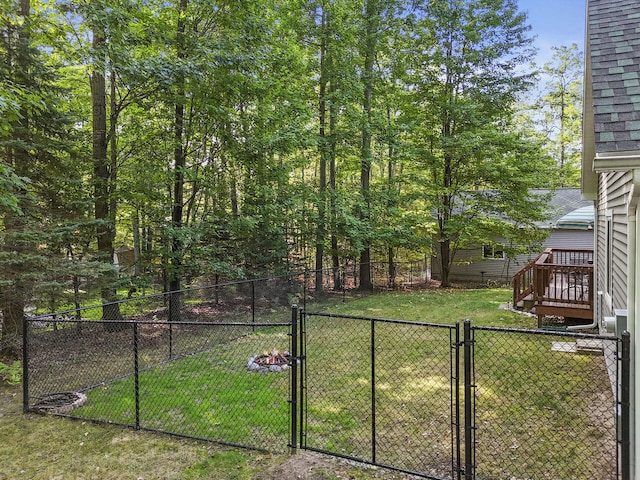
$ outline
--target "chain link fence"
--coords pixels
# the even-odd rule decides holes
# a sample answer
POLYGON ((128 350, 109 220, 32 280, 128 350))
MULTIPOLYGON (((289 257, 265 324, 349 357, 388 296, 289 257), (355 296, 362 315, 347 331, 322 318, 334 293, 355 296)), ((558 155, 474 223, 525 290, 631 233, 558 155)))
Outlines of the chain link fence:
MULTIPOLYGON (((434 479, 509 479, 586 478, 613 479, 628 469, 628 432, 623 433, 629 407, 621 364, 629 361, 617 338, 565 333, 464 326, 464 336, 458 326, 316 313, 331 288, 315 289, 316 272, 223 284, 25 319, 25 409, 131 426, 274 452, 300 447, 388 467, 434 479), (289 309, 292 302, 307 306, 300 317, 289 309), (256 357, 268 357, 266 365, 255 365, 256 357)), ((321 282, 334 281, 333 271, 323 271, 321 282)), ((341 284, 348 285, 346 269, 341 284)))
POLYGON ((314 313, 307 313, 302 329, 304 342, 302 387, 304 402, 304 423, 301 439, 303 448, 335 455, 437 478, 451 478, 456 469, 455 463, 458 428, 456 424, 458 396, 455 349, 457 327, 452 326, 314 313))
POLYGON ((618 464, 618 449, 629 441, 617 436, 617 426, 625 424, 618 416, 629 403, 621 397, 621 355, 618 338, 604 336, 471 326, 466 322, 464 336, 458 327, 308 312, 303 326, 304 352, 303 372, 304 423, 300 442, 303 448, 394 468, 428 478, 503 479, 617 479, 624 466, 618 464))
MULTIPOLYGON (((287 312, 293 304, 305 307, 320 304, 330 297, 340 296, 342 300, 369 293, 360 289, 360 273, 363 265, 349 261, 336 269, 310 270, 249 280, 233 281, 222 281, 212 285, 191 288, 173 292, 129 297, 109 304, 82 306, 52 313, 41 313, 27 316, 30 321, 45 323, 55 328, 59 321, 64 319, 117 321, 128 320, 144 321, 251 322, 271 321, 275 318, 288 318, 287 312)), ((372 263, 365 267, 369 270, 374 288, 405 288, 424 285, 428 280, 428 269, 426 261, 413 262, 372 263)))
POLYGON ((290 441, 290 374, 288 353, 290 349, 290 323, 231 323, 131 321, 87 321, 61 320, 54 331, 34 321, 28 323, 28 348, 25 356, 28 375, 26 379, 28 410, 124 425, 274 452, 285 452, 290 441), (264 366, 255 357, 265 357, 264 366))
POLYGON ((538 331, 494 329, 487 327, 472 327, 474 371, 473 369, 475 429, 475 455, 476 477, 480 479, 511 479, 515 478, 546 479, 618 479, 616 424, 620 398, 618 390, 619 367, 618 338, 538 331))

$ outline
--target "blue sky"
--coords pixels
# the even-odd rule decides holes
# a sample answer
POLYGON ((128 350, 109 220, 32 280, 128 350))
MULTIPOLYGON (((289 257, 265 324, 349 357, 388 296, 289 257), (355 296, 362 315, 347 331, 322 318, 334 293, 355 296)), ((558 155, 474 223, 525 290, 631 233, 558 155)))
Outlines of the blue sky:
POLYGON ((520 9, 529 13, 528 20, 532 28, 531 33, 537 37, 535 41, 538 48, 538 56, 536 63, 541 65, 550 60, 552 53, 550 47, 564 45, 569 46, 573 43, 577 44, 580 51, 584 51, 584 37, 586 0, 519 0, 520 9))

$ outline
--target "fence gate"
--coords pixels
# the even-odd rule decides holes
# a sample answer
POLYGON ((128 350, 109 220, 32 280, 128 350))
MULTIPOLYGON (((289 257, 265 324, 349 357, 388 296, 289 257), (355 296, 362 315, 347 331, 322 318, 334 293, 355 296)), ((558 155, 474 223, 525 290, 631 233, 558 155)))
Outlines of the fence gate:
POLYGON ((460 457, 459 344, 459 327, 454 326, 316 313, 301 312, 300 417, 299 444, 302 448, 377 465, 434 479, 460 478, 460 457))

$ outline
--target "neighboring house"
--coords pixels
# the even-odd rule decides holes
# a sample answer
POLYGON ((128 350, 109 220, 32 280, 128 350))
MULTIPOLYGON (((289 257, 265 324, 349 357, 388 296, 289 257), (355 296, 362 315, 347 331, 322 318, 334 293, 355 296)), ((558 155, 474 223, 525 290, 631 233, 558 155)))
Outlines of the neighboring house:
MULTIPOLYGON (((562 188, 556 190, 549 203, 550 218, 546 223, 537 225, 541 228, 546 228, 551 230, 549 235, 539 248, 533 250, 527 254, 523 254, 510 258, 505 253, 509 246, 501 243, 500 239, 496 239, 494 246, 480 245, 470 249, 462 249, 456 252, 450 275, 451 281, 463 281, 482 282, 488 280, 510 282, 513 275, 548 248, 562 249, 589 250, 593 249, 594 241, 593 226, 594 222, 593 201, 583 200, 579 188, 562 188)), ((438 257, 432 259, 431 274, 432 278, 437 280, 441 279, 441 265, 438 257)), ((536 190, 532 193, 539 194, 548 193, 548 190, 536 190)))
POLYGON ((640 342, 640 331, 638 327, 640 292, 640 272, 637 259, 640 254, 640 210, 637 205, 640 198, 640 2, 636 0, 587 0, 587 20, 585 62, 582 181, 583 197, 595 201, 595 287, 596 292, 594 317, 603 331, 608 316, 613 323, 618 322, 618 333, 625 328, 631 333, 632 364, 631 373, 631 463, 631 478, 640 479, 640 415, 633 413, 640 398, 640 383, 635 372, 640 371, 640 356, 636 350, 640 342))

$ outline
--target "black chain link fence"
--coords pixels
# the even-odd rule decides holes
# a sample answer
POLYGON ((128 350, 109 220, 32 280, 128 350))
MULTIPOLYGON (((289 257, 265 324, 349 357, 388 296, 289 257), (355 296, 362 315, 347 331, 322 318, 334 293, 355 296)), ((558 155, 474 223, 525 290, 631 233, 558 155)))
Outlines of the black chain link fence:
POLYGON ((340 275, 341 290, 333 290, 334 271, 308 272, 289 276, 223 284, 25 319, 25 409, 132 426, 275 452, 298 446, 439 479, 459 478, 478 479, 616 478, 626 463, 618 467, 618 444, 628 451, 628 443, 616 437, 616 426, 626 424, 615 416, 629 407, 620 391, 620 355, 617 338, 563 333, 472 327, 463 338, 457 325, 441 325, 314 313, 328 295, 343 295, 353 283, 346 268, 340 275), (299 329, 289 305, 306 305, 299 329), (267 373, 254 364, 256 356, 267 357, 267 373), (302 349, 297 361, 283 354, 296 351, 302 349), (315 288, 319 277, 324 288, 315 288))
POLYGON ((290 323, 257 323, 239 324, 194 322, 112 321, 83 321, 65 320, 58 323, 57 330, 41 328, 29 321, 27 362, 28 368, 28 404, 30 410, 118 424, 277 452, 286 451, 290 433, 290 382, 289 375, 290 323), (264 365, 256 363, 256 357, 266 358, 264 365))
POLYGON ((429 478, 501 479, 617 479, 619 471, 617 425, 624 423, 615 417, 623 406, 619 390, 620 364, 617 338, 592 335, 478 327, 469 328, 465 337, 457 327, 308 312, 302 330, 305 343, 303 368, 304 418, 300 443, 304 448, 394 468, 429 478))
POLYGON ((475 461, 477 478, 484 479, 614 479, 618 478, 616 419, 619 397, 618 387, 619 367, 617 338, 575 334, 556 334, 538 331, 522 331, 473 327, 474 352, 475 420, 475 461))
MULTIPOLYGON (((160 321, 206 321, 210 322, 229 321, 251 322, 272 321, 273 314, 287 311, 294 304, 305 307, 324 302, 326 298, 339 296, 344 300, 354 295, 362 295, 370 292, 360 289, 360 273, 363 266, 355 262, 348 262, 336 269, 310 270, 249 280, 216 282, 216 284, 186 289, 177 292, 132 296, 107 305, 89 305, 52 313, 40 313, 28 316, 29 321, 46 324, 55 328, 57 321, 65 319, 160 321)), ((421 287, 428 281, 428 266, 426 261, 413 262, 373 263, 368 265, 374 289, 421 287)), ((287 319, 287 314, 277 317, 287 319)))
POLYGON ((454 463, 457 433, 455 424, 458 389, 454 346, 456 342, 456 327, 452 326, 309 313, 301 330, 305 343, 302 381, 305 403, 301 442, 304 448, 395 468, 404 471, 431 475, 435 478, 451 478, 455 470, 454 463))

